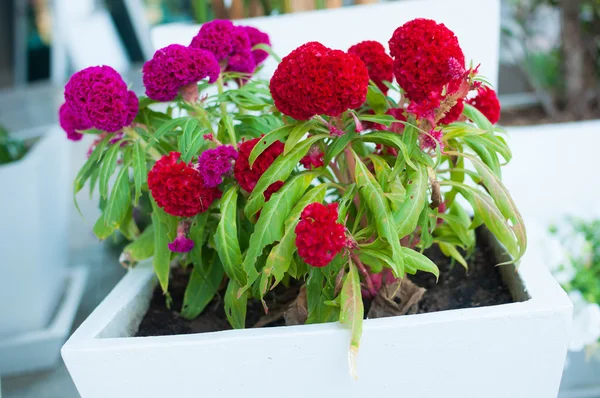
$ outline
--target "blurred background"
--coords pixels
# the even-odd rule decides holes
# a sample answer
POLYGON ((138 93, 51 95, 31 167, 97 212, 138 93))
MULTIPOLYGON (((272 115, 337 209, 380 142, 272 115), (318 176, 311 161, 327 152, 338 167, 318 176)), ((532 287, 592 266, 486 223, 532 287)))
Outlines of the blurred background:
MULTIPOLYGON (((159 26, 176 23, 201 23, 214 19, 238 19, 343 7, 380 2, 376 0, 1 0, 0 5, 0 149, 0 171, 0 193, 3 205, 11 200, 7 187, 38 183, 24 178, 22 172, 10 174, 8 163, 24 156, 24 152, 57 123, 57 109, 61 104, 64 85, 72 73, 89 65, 109 64, 119 71, 138 93, 142 92, 140 68, 143 62, 153 55, 152 30, 159 26), (19 138, 29 139, 23 145, 19 138)), ((499 83, 497 88, 503 108, 500 124, 504 126, 526 126, 587 120, 600 118, 600 0, 502 0, 499 83)), ((62 325, 51 324, 57 330, 37 338, 41 346, 27 346, 28 342, 18 341, 17 346, 35 357, 46 347, 55 354, 31 369, 19 364, 8 343, 16 331, 2 326, 11 322, 4 319, 0 303, 0 353, 1 398, 67 398, 79 397, 66 370, 56 355, 56 347, 61 347, 61 326, 67 332, 80 324, 114 286, 126 271, 118 265, 121 241, 117 238, 99 244, 91 232, 96 215, 91 201, 81 204, 85 219, 75 216, 69 191, 75 171, 68 159, 84 159, 90 142, 68 144, 60 131, 55 130, 62 143, 47 142, 53 157, 64 157, 64 181, 50 181, 42 175, 37 181, 46 189, 38 191, 19 191, 12 199, 15 203, 27 198, 32 201, 56 190, 58 208, 52 221, 45 220, 42 230, 50 228, 43 236, 52 235, 57 243, 45 242, 54 247, 57 261, 72 265, 83 264, 86 271, 60 270, 51 274, 69 278, 71 285, 64 293, 64 286, 48 293, 44 308, 40 307, 40 325, 46 325, 63 309, 47 310, 65 296, 73 297, 73 308, 65 310, 69 321, 62 325), (47 364, 58 360, 57 364, 48 368, 47 364)), ((10 239, 28 240, 37 220, 27 225, 0 211, 0 250, 10 250, 10 239)), ((0 302, 13 305, 21 300, 28 312, 38 304, 14 296, 23 292, 18 285, 14 293, 0 292, 0 302)), ((5 271, 9 262, 0 257, 0 282, 14 276, 5 271)), ((36 170, 51 166, 41 160, 37 163, 18 165, 36 170)), ((38 271, 29 270, 27 285, 38 271)), ((50 277, 39 277, 47 285, 50 277)))

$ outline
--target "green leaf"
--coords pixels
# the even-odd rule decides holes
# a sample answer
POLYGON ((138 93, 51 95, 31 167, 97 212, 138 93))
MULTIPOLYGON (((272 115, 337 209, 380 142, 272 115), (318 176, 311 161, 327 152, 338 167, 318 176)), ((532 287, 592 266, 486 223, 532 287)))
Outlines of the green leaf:
MULTIPOLYGON (((263 269, 261 278, 264 278, 263 287, 268 285, 271 276, 275 277, 275 285, 281 281, 291 265, 296 248, 295 243, 296 234, 295 233, 295 228, 298 223, 301 212, 309 203, 320 202, 324 200, 327 188, 327 185, 320 185, 305 193, 291 211, 285 222, 285 232, 283 237, 278 244, 274 246, 267 258, 265 266, 263 269)), ((267 290, 260 290, 264 296, 267 290)))
POLYGON ((483 180, 483 183, 504 217, 512 222, 511 228, 514 232, 518 242, 519 249, 516 255, 512 255, 516 263, 524 254, 527 246, 527 240, 524 222, 512 198, 504 185, 488 167, 479 160, 474 157, 465 155, 473 164, 475 168, 483 180))
POLYGON ((446 257, 450 257, 454 259, 458 262, 468 271, 468 265, 466 261, 454 245, 444 242, 437 242, 442 252, 446 257))
POLYGON ((349 262, 349 271, 345 278, 340 295, 340 304, 341 308, 340 315, 340 323, 350 327, 351 331, 350 351, 349 353, 350 371, 353 377, 357 380, 356 366, 355 359, 359 349, 363 323, 364 313, 363 301, 362 300, 359 274, 351 259, 349 262))
POLYGON ((260 178, 248 199, 245 209, 245 213, 248 218, 251 218, 258 212, 265 202, 264 192, 271 184, 277 181, 286 181, 287 179, 299 162, 306 154, 312 145, 318 141, 328 137, 329 135, 322 134, 308 138, 298 145, 288 154, 277 158, 260 178))
POLYGON ((104 210, 104 219, 106 224, 110 226, 119 227, 123 221, 131 205, 131 197, 129 181, 129 165, 124 165, 119 172, 116 179, 104 210))
POLYGON ((305 324, 323 323, 336 321, 339 317, 339 308, 331 307, 325 303, 334 299, 335 291, 335 278, 340 268, 335 264, 339 258, 338 255, 328 266, 321 268, 309 267, 308 276, 306 284, 307 309, 308 315, 305 324))
POLYGON ((313 126, 313 120, 307 120, 309 121, 300 122, 294 127, 285 143, 284 151, 283 154, 285 155, 289 153, 308 132, 313 126))
POLYGON ((318 172, 310 172, 297 175, 284 184, 280 190, 273 194, 262 210, 254 231, 250 238, 249 248, 244 258, 243 267, 247 277, 247 282, 244 290, 249 288, 254 282, 258 278, 259 274, 255 266, 256 259, 260 256, 264 248, 268 245, 276 241, 281 240, 284 234, 284 224, 290 212, 294 206, 302 196, 310 184, 318 174, 318 172))
POLYGON ((500 163, 496 153, 492 151, 491 153, 486 147, 482 145, 478 142, 474 140, 468 139, 464 139, 465 143, 482 159, 485 164, 489 166, 491 170, 493 170, 494 174, 501 178, 501 172, 500 163))
POLYGON ((327 145, 324 158, 324 164, 327 165, 343 151, 353 140, 360 136, 355 132, 349 132, 339 137, 333 137, 331 144, 327 145))
POLYGON ((389 146, 394 147, 399 150, 407 164, 413 169, 417 169, 417 166, 412 162, 409 150, 407 146, 404 142, 401 135, 391 132, 374 132, 368 134, 362 135, 360 139, 364 141, 377 143, 382 144, 389 146))
POLYGON ((236 281, 238 285, 244 286, 246 282, 246 276, 242 267, 242 256, 238 239, 237 222, 237 199, 238 197, 237 186, 232 186, 223 196, 220 202, 221 218, 218 224, 215 236, 215 242, 216 248, 226 273, 230 278, 236 281))
POLYGON ((114 226, 110 226, 106 224, 104 218, 104 214, 102 214, 98 219, 93 227, 93 231, 96 236, 98 239, 103 240, 107 238, 114 232, 115 228, 114 226))
POLYGON ((100 168, 99 181, 99 190, 100 194, 103 198, 107 198, 108 194, 108 183, 110 178, 116 169, 118 156, 120 151, 120 144, 116 143, 118 144, 113 144, 107 152, 103 160, 100 168))
POLYGON ((190 253, 190 258, 193 264, 203 264, 203 256, 202 258, 203 249, 207 235, 203 232, 205 232, 207 223, 209 216, 209 212, 205 212, 197 215, 194 220, 190 228, 189 234, 189 238, 194 241, 194 246, 190 253))
POLYGON ((379 124, 386 125, 384 126, 389 127, 394 123, 399 121, 394 117, 390 115, 384 114, 381 115, 359 115, 359 119, 362 121, 367 121, 379 124))
POLYGON ((343 195, 338 202, 338 222, 339 222, 345 225, 348 211, 353 204, 354 203, 354 199, 358 191, 356 184, 353 183, 347 186, 346 190, 343 195))
POLYGON ((170 132, 174 131, 177 127, 183 128, 189 120, 195 120, 188 116, 170 120, 162 122, 160 126, 152 136, 153 140, 148 143, 148 148, 152 147, 161 140, 163 136, 170 132))
POLYGON ((123 250, 123 254, 127 261, 133 264, 152 257, 154 253, 154 246, 155 242, 154 235, 154 228, 152 224, 148 226, 136 240, 128 244, 123 250))
POLYGON ((141 192, 143 184, 145 184, 147 180, 147 172, 146 155, 140 143, 136 141, 133 147, 133 171, 135 187, 135 197, 134 195, 135 205, 139 204, 139 199, 141 196, 141 192))
POLYGON ((407 247, 402 247, 402 254, 404 255, 404 259, 407 265, 414 269, 422 271, 431 273, 436 276, 436 281, 439 277, 439 270, 436 264, 424 255, 414 250, 407 247))
POLYGON ((370 84, 368 88, 367 95, 366 99, 369 106, 376 114, 380 115, 385 114, 388 109, 387 101, 386 97, 376 85, 370 84))
POLYGON ((154 249, 153 266, 161 287, 164 293, 167 293, 168 289, 170 267, 171 253, 168 247, 170 240, 168 235, 170 229, 169 225, 162 221, 168 219, 168 215, 155 203, 154 199, 151 199, 153 210, 151 218, 154 229, 154 249))
POLYGON ((404 263, 400 249, 400 239, 396 228, 393 221, 394 219, 387 200, 380 186, 359 157, 354 153, 356 161, 356 167, 355 171, 356 181, 361 196, 366 203, 371 212, 377 228, 378 235, 382 238, 388 241, 392 248, 394 264, 393 270, 396 277, 403 277, 404 273, 404 263))
POLYGON ((398 236, 402 238, 414 232, 417 226, 419 218, 423 208, 427 205, 427 197, 428 179, 426 167, 420 165, 416 170, 408 172, 408 181, 406 191, 406 199, 400 206, 399 210, 394 213, 394 219, 397 229, 398 236))
MULTIPOLYGON (((78 173, 74 181, 74 195, 76 195, 84 186, 86 182, 92 174, 95 169, 97 169, 97 164, 100 160, 102 156, 104 150, 107 144, 110 139, 110 136, 107 136, 97 145, 88 158, 85 164, 81 168, 78 173)), ((77 206, 77 202, 75 198, 75 202, 77 206)))
POLYGON ((190 320, 196 318, 205 308, 211 301, 217 292, 224 275, 224 271, 218 255, 213 252, 210 260, 205 263, 194 263, 192 272, 185 292, 183 305, 181 315, 185 318, 190 320))
POLYGON ((245 328, 246 310, 247 309, 248 293, 244 292, 238 296, 241 286, 233 279, 229 281, 225 295, 224 302, 226 316, 233 329, 241 329, 245 328))
POLYGON ((272 144, 276 141, 283 141, 294 129, 294 125, 285 125, 275 129, 262 137, 254 147, 251 152, 248 159, 250 167, 254 164, 255 160, 272 144))
POLYGON ((465 102, 464 107, 463 113, 467 118, 471 120, 481 129, 486 131, 493 136, 494 132, 494 128, 492 124, 478 109, 471 105, 465 102))

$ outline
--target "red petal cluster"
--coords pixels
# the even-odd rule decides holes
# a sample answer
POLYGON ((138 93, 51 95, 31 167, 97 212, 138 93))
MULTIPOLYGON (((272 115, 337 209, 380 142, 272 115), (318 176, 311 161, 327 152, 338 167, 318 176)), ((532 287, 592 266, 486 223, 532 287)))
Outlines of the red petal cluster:
POLYGON ((368 70, 369 77, 378 87, 384 94, 387 94, 389 88, 382 82, 386 81, 391 82, 393 79, 393 68, 392 70, 393 60, 386 52, 382 44, 376 41, 364 41, 349 48, 348 53, 357 55, 364 63, 368 70))
POLYGON ((216 188, 205 187, 199 171, 195 168, 183 162, 179 162, 180 152, 172 152, 158 160, 148 174, 148 186, 154 199, 159 207, 163 208, 168 214, 181 217, 191 217, 207 210, 211 205, 214 200, 221 197, 221 192, 216 188))
POLYGON ((485 86, 478 89, 477 96, 469 100, 467 102, 476 108, 485 115, 492 124, 495 124, 499 121, 501 112, 501 107, 496 92, 489 87, 485 86))
POLYGON ((456 37, 446 26, 427 19, 415 19, 397 28, 389 42, 390 52, 394 59, 393 68, 396 79, 400 86, 405 90, 407 97, 413 101, 418 101, 429 98, 430 93, 441 94, 444 86, 449 84, 448 93, 454 92, 458 86, 464 73, 464 55, 456 37))
POLYGON ((441 124, 449 124, 454 122, 458 120, 461 116, 464 109, 464 101, 463 99, 459 99, 454 107, 451 108, 439 122, 441 124))
POLYGON ((271 93, 276 106, 281 112, 298 120, 306 120, 315 115, 337 116, 347 110, 357 108, 365 102, 369 79, 368 70, 358 56, 338 50, 332 50, 317 42, 309 42, 299 47, 286 56, 278 66, 270 82, 271 93))
POLYGON ((296 244, 299 256, 308 264, 315 267, 325 267, 346 245, 347 241, 344 225, 337 222, 338 214, 338 204, 336 203, 325 205, 318 203, 311 203, 302 210, 300 221, 295 229, 296 237, 296 244))
POLYGON ((314 146, 308 151, 310 152, 299 161, 305 168, 310 170, 316 168, 324 166, 324 154, 318 147, 314 146))
MULTIPOLYGON (((239 147, 238 152, 238 157, 234 169, 234 176, 242 188, 248 192, 252 192, 260 178, 275 160, 284 151, 284 144, 277 140, 267 148, 254 162, 251 169, 248 158, 253 148, 260 141, 260 137, 251 140, 242 142, 239 147)), ((269 186, 264 193, 265 198, 268 200, 272 194, 282 187, 283 182, 277 181, 269 186)))

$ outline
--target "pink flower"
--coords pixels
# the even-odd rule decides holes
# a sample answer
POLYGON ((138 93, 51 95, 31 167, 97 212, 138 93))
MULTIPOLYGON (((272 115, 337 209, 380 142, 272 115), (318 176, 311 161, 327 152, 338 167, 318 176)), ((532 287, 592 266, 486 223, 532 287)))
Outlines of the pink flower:
POLYGON ((76 131, 86 130, 93 127, 89 120, 85 119, 75 112, 65 103, 60 107, 59 114, 59 121, 61 126, 65 131, 69 140, 75 141, 79 141, 84 136, 76 131))
POLYGON ((194 241, 184 236, 178 235, 174 241, 168 244, 168 248, 173 252, 184 253, 190 252, 194 246, 194 241))
POLYGON ((432 129, 429 133, 429 135, 423 134, 422 133, 420 137, 421 147, 422 150, 431 149, 435 150, 438 145, 440 146, 440 151, 443 151, 444 145, 442 140, 443 134, 443 130, 438 130, 432 129))
POLYGON ((318 147, 314 146, 308 151, 310 152, 299 161, 306 169, 311 169, 321 167, 324 165, 324 154, 318 147))
POLYGON ((205 186, 210 187, 215 187, 222 183, 224 176, 231 173, 233 168, 233 162, 238 158, 238 153, 231 145, 223 145, 216 148, 204 151, 200 156, 198 162, 198 169, 203 179, 205 186))

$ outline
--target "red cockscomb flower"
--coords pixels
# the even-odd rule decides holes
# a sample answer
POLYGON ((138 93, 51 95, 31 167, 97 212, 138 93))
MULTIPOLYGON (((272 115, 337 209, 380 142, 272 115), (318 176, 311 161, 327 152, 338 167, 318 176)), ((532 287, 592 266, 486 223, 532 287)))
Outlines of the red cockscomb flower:
POLYGON ((431 93, 441 95, 444 86, 449 85, 447 92, 452 93, 457 89, 464 74, 464 55, 456 37, 446 26, 427 19, 415 19, 397 28, 389 42, 390 52, 394 60, 393 67, 396 80, 405 91, 408 98, 412 101, 419 101, 429 98, 431 93))
POLYGON ((312 146, 308 153, 308 154, 301 159, 300 162, 306 169, 312 169, 324 166, 324 153, 316 146, 312 146))
POLYGON ((368 70, 369 77, 385 95, 388 91, 388 87, 382 82, 386 81, 391 82, 393 79, 393 72, 392 68, 393 62, 392 58, 387 54, 382 44, 376 41, 364 41, 349 48, 348 53, 357 55, 364 63, 368 70))
POLYGON ((369 78, 367 69, 358 56, 338 50, 332 50, 317 42, 309 42, 296 49, 286 56, 278 66, 270 82, 270 90, 276 106, 281 112, 298 120, 305 120, 317 115, 337 116, 349 109, 355 109, 365 102, 369 78))
MULTIPOLYGON (((284 150, 284 144, 277 140, 267 148, 254 162, 251 169, 248 158, 254 147, 261 139, 257 138, 251 140, 242 142, 239 147, 238 152, 238 157, 234 169, 234 176, 242 188, 248 192, 252 192, 261 176, 284 150)), ((265 198, 268 200, 272 194, 278 190, 284 184, 280 180, 269 186, 264 193, 265 198)))
POLYGON ((454 122, 458 120, 461 116, 464 109, 464 101, 463 99, 459 99, 454 107, 451 108, 444 116, 439 122, 441 124, 449 124, 454 122))
POLYGON ((487 117, 489 121, 493 124, 495 124, 499 121, 501 112, 501 107, 496 92, 490 87, 485 86, 478 89, 477 96, 469 100, 467 102, 476 108, 487 117))
POLYGON ((215 199, 220 198, 221 192, 216 188, 210 188, 205 186, 199 171, 191 165, 179 161, 180 156, 180 152, 172 152, 158 160, 148 174, 148 186, 154 199, 159 207, 163 208, 168 214, 181 217, 191 217, 207 210, 215 199))
POLYGON ((143 67, 143 82, 146 89, 146 94, 149 98, 159 101, 170 101, 176 98, 179 92, 189 85, 194 84, 189 97, 190 102, 194 102, 199 94, 195 83, 207 77, 210 84, 216 81, 220 71, 220 67, 214 55, 209 51, 173 44, 156 51, 152 59, 146 62, 143 67))
POLYGON ((338 204, 336 203, 325 205, 318 203, 312 203, 305 207, 301 214, 300 221, 295 229, 296 237, 296 244, 299 256, 308 264, 315 267, 325 267, 346 245, 347 241, 344 225, 337 222, 338 214, 338 204))

